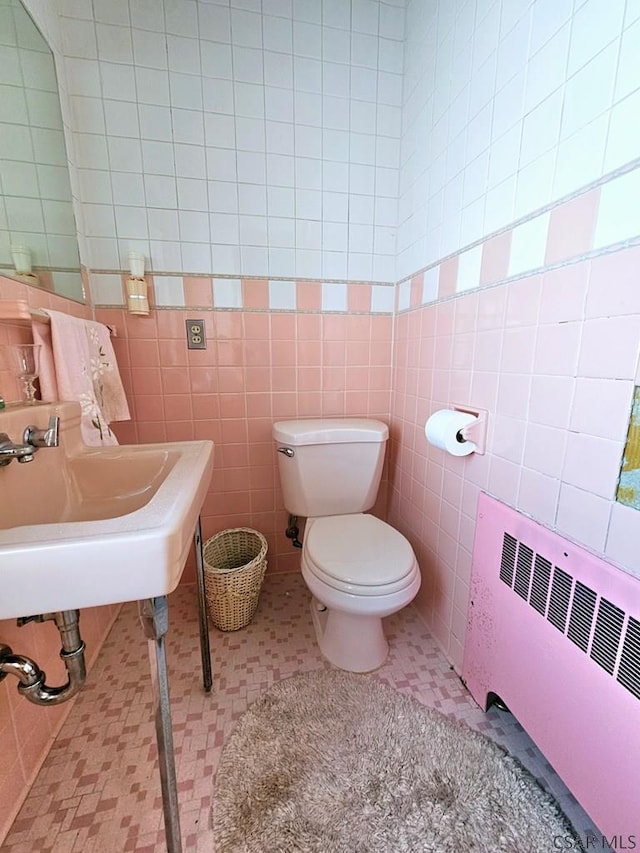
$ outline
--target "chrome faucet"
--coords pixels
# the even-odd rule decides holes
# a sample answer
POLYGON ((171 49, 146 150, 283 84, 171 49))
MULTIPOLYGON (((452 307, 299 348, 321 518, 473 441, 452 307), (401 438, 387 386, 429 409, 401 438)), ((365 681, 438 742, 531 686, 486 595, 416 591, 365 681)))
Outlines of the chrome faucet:
POLYGON ((59 417, 55 416, 50 416, 47 429, 40 429, 32 425, 27 426, 24 431, 22 440, 25 445, 30 445, 35 448, 46 447, 57 447, 59 443, 59 417))
POLYGON ((48 429, 40 429, 32 425, 27 426, 23 434, 23 444, 15 444, 6 433, 0 433, 0 468, 8 465, 13 459, 17 459, 19 463, 31 462, 37 450, 41 447, 57 447, 59 443, 59 419, 56 415, 49 419, 48 429))

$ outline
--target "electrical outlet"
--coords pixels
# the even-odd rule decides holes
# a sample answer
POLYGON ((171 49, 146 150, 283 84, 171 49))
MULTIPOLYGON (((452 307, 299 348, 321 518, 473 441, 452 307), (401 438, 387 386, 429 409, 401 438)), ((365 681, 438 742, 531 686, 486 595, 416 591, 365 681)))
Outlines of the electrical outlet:
POLYGON ((188 319, 186 321, 187 339, 187 345, 189 349, 206 349, 205 325, 203 320, 196 320, 188 319))

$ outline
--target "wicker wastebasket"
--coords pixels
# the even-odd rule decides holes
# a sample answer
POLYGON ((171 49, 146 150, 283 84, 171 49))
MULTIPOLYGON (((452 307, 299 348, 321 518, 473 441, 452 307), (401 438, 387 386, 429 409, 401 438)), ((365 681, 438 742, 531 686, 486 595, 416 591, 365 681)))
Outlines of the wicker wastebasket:
POLYGON ((235 631, 247 625, 253 617, 257 608, 261 588, 267 565, 267 541, 261 533, 248 528, 235 528, 221 531, 206 541, 203 551, 204 561, 205 589, 209 616, 213 624, 222 631, 235 631))

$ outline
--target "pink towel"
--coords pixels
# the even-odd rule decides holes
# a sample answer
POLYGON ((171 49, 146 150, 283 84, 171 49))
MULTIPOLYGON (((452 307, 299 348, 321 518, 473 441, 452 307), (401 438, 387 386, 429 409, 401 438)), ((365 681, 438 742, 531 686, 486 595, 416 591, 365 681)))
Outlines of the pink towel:
POLYGON ((55 311, 47 310, 51 324, 33 323, 34 342, 42 344, 39 373, 41 396, 44 401, 64 400, 80 402, 82 411, 81 432, 84 443, 90 446, 118 444, 109 427, 110 422, 130 419, 129 409, 116 362, 108 328, 102 324, 81 319, 55 311))

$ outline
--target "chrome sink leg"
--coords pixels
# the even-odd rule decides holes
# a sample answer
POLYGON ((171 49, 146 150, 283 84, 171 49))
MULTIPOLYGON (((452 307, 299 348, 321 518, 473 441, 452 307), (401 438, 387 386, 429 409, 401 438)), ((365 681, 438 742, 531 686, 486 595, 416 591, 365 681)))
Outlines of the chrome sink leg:
POLYGON ((177 786, 172 731, 165 644, 164 639, 168 629, 168 605, 166 596, 139 601, 140 620, 147 638, 155 706, 154 710, 165 827, 167 849, 168 853, 182 853, 177 786))
POLYGON ((199 516, 194 538, 196 561, 196 572, 200 641, 204 689, 207 693, 211 691, 212 685, 212 669, 206 605, 203 550, 201 521, 199 516))

